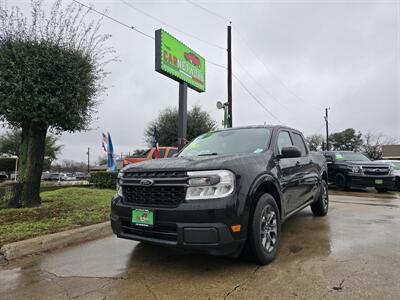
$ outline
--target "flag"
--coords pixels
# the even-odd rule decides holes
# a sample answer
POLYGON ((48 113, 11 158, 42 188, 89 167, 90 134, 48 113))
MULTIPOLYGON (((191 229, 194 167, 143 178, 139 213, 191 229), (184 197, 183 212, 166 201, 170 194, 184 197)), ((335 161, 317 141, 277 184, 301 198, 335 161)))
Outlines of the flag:
POLYGON ((117 170, 116 164, 114 158, 114 151, 112 142, 110 133, 108 133, 108 144, 107 161, 107 165, 110 170, 116 172, 117 170))
POLYGON ((156 159, 159 159, 160 158, 159 143, 159 139, 158 132, 156 127, 154 127, 153 138, 153 147, 155 147, 155 155, 156 159))
POLYGON ((108 151, 108 139, 106 135, 104 134, 106 133, 102 133, 102 147, 105 153, 109 152, 108 151))

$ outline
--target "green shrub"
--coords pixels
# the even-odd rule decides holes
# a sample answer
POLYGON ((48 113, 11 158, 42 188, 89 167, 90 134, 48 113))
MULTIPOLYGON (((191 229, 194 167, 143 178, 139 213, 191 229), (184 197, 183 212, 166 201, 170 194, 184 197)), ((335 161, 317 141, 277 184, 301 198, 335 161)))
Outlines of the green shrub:
POLYGON ((95 187, 100 188, 108 188, 115 189, 116 187, 117 173, 115 172, 102 171, 99 171, 95 172, 91 172, 90 183, 92 183, 95 187))

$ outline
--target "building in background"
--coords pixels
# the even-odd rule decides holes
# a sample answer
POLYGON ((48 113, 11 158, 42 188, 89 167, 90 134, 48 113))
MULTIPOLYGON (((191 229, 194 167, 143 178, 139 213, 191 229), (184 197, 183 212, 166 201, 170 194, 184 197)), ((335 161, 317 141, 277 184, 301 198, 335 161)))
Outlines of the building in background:
POLYGON ((398 145, 382 145, 382 159, 391 160, 400 160, 400 144, 396 144, 398 145))

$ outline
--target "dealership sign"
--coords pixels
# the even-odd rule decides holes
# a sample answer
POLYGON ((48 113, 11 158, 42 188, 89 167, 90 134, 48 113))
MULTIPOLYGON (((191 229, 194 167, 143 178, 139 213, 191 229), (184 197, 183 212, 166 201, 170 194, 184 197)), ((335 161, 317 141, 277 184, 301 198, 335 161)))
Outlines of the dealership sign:
POLYGON ((160 29, 155 31, 156 55, 156 65, 155 67, 156 71, 161 73, 179 82, 186 82, 189 87, 199 92, 205 92, 205 59, 190 48, 162 29, 160 29))

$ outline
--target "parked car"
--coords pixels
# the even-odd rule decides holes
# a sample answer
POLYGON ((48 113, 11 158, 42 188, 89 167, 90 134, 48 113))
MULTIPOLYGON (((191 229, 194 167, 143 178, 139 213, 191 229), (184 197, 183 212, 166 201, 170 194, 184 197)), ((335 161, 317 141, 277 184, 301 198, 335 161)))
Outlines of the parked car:
POLYGON ((0 172, 0 181, 4 181, 8 179, 8 177, 6 173, 2 172, 0 172))
MULTIPOLYGON (((156 158, 156 148, 154 147, 150 149, 149 149, 142 154, 129 156, 124 158, 123 162, 123 166, 125 166, 132 163, 136 163, 141 162, 147 160, 151 160, 156 158)), ((175 147, 159 147, 160 157, 161 158, 167 158, 171 157, 177 153, 178 149, 175 147)))
POLYGON ((60 176, 60 180, 63 181, 73 181, 77 180, 74 174, 72 173, 61 173, 60 176))
POLYGON ((88 173, 80 172, 76 172, 74 175, 77 181, 78 180, 89 180, 90 178, 90 174, 88 173))
POLYGON ((51 174, 49 171, 44 171, 46 172, 42 172, 41 179, 42 180, 50 180, 51 174))
POLYGON ((47 181, 57 181, 61 179, 59 178, 63 175, 62 173, 52 172, 47 171, 42 173, 41 179, 47 181))
POLYGON ((359 187, 363 188, 374 187, 379 192, 385 192, 394 186, 394 176, 392 175, 391 168, 389 165, 374 161, 372 161, 362 153, 350 151, 326 151, 322 153, 326 157, 328 168, 328 181, 335 184, 336 188, 339 190, 344 190, 351 187, 359 187))
POLYGON ((326 216, 328 208, 327 168, 325 158, 319 153, 310 153, 307 147, 302 134, 297 130, 282 126, 258 126, 252 127, 233 128, 211 132, 201 135, 184 148, 177 157, 164 160, 150 160, 126 166, 118 175, 117 193, 112 199, 110 220, 113 231, 118 237, 162 245, 166 245, 207 252, 216 255, 242 255, 261 264, 269 263, 275 258, 281 238, 281 224, 295 213, 309 206, 315 216, 326 216))
POLYGON ((400 190, 400 160, 379 160, 378 162, 384 163, 392 167, 392 173, 395 177, 395 184, 394 189, 396 190, 400 190))

